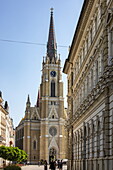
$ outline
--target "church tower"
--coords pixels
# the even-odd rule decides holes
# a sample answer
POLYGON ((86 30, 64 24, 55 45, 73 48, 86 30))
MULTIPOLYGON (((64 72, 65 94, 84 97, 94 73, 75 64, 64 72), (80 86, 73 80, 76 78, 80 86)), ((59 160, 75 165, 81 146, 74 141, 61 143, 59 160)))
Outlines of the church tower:
POLYGON ((66 144, 66 139, 64 127, 65 119, 63 91, 62 73, 61 70, 61 62, 60 58, 57 53, 57 46, 55 36, 53 18, 53 9, 51 9, 50 24, 48 40, 47 45, 47 52, 46 57, 43 58, 42 67, 42 72, 40 88, 39 88, 37 101, 35 106, 32 107, 31 104, 29 94, 28 96, 26 104, 25 115, 24 117, 16 128, 16 140, 15 142, 17 147, 21 149, 25 150, 28 155, 28 159, 27 162, 31 164, 35 164, 36 163, 40 160, 46 160, 49 162, 53 159, 63 159, 65 158, 66 148, 65 150, 66 144))
POLYGON ((64 118, 64 105, 63 90, 63 86, 61 68, 61 63, 60 56, 58 56, 57 51, 57 46, 55 36, 54 24, 53 15, 53 9, 51 9, 50 23, 48 40, 47 45, 47 52, 46 57, 43 58, 42 69, 42 77, 40 87, 40 100, 39 104, 41 121, 41 126, 40 133, 41 131, 40 138, 40 157, 41 159, 45 159, 49 161, 54 158, 54 159, 58 159, 58 158, 62 159, 65 158, 65 148, 64 150, 65 144, 65 140, 64 123, 65 119, 64 118))

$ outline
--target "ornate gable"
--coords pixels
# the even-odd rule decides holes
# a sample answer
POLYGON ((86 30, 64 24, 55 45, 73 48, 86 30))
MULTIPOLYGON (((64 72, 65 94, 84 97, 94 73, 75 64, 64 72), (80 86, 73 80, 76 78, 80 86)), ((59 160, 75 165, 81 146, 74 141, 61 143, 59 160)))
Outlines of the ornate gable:
POLYGON ((35 120, 39 120, 40 118, 38 110, 35 106, 33 109, 32 107, 31 119, 35 120))
POLYGON ((51 119, 58 119, 58 115, 56 109, 54 105, 52 105, 48 118, 51 119))

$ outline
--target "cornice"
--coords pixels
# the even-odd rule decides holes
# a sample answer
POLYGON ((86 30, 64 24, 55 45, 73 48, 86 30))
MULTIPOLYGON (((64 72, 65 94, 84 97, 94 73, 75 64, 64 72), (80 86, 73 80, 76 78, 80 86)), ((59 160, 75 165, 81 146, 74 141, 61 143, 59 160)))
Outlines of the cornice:
POLYGON ((72 63, 71 64, 67 58, 65 61, 65 63, 63 69, 63 73, 68 74, 69 70, 70 67, 72 63))
POLYGON ((75 32, 72 42, 72 43, 68 57, 68 60, 72 62, 74 54, 74 51, 76 50, 73 50, 78 48, 80 41, 81 38, 83 34, 85 26, 88 20, 90 12, 94 3, 94 0, 85 0, 81 11, 77 26, 75 32))
POLYGON ((0 110, 6 115, 8 115, 8 113, 0 104, 0 110))

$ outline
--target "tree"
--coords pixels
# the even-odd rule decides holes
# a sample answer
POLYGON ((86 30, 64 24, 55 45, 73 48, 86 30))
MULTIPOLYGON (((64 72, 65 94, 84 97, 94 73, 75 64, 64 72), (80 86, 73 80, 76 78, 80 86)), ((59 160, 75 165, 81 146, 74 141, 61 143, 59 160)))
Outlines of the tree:
POLYGON ((0 157, 2 157, 2 158, 7 160, 21 162, 27 160, 27 156, 26 152, 18 148, 19 147, 15 147, 9 146, 11 147, 4 146, 0 146, 0 157))

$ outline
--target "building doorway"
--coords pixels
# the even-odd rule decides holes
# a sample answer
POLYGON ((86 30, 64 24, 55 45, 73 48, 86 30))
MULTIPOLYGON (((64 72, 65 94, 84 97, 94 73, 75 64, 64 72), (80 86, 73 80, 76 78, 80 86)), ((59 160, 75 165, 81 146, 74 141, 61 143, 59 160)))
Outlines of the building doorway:
POLYGON ((57 154, 56 149, 52 148, 49 150, 49 164, 53 159, 55 162, 56 158, 56 152, 57 154))

